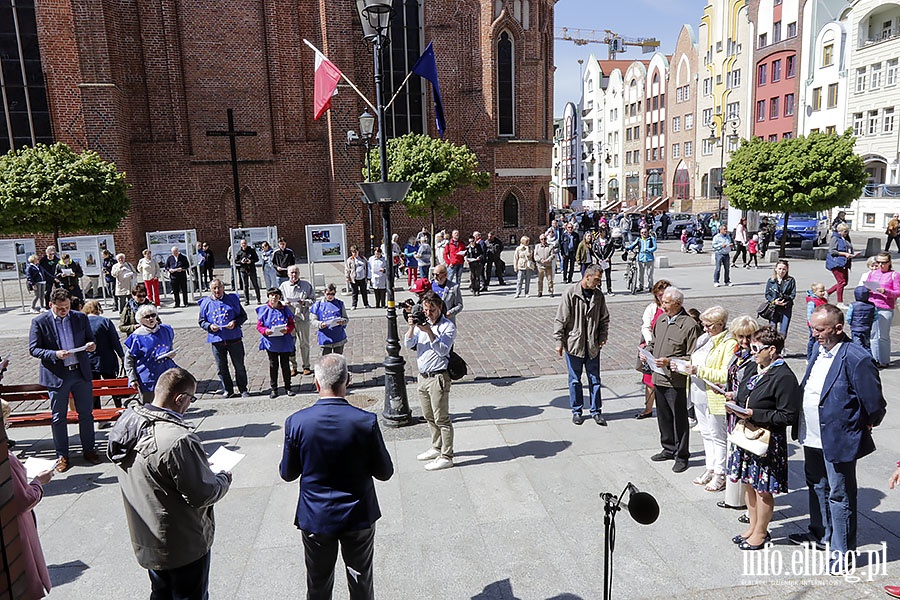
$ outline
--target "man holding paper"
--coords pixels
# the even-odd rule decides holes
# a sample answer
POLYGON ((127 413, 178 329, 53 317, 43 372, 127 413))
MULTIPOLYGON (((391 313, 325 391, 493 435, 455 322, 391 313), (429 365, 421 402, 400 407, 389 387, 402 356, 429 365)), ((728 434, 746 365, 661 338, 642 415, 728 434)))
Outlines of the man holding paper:
POLYGON ((53 291, 50 296, 50 310, 34 318, 31 325, 29 337, 29 350, 31 355, 41 360, 40 383, 48 389, 52 415, 51 430, 58 460, 56 470, 60 473, 69 469, 69 449, 67 425, 68 399, 71 393, 78 414, 79 430, 83 454, 86 461, 92 464, 99 464, 101 460, 94 447, 95 435, 92 411, 93 407, 92 374, 88 352, 94 352, 96 346, 87 316, 82 313, 70 310, 70 296, 67 290, 60 288, 53 291))
POLYGON ((381 515, 377 500, 373 478, 386 482, 393 474, 393 464, 382 437, 376 414, 352 406, 344 398, 350 378, 345 357, 339 354, 329 354, 322 357, 315 366, 315 384, 320 398, 314 405, 290 415, 285 424, 285 441, 279 475, 286 481, 300 480, 300 494, 294 524, 301 530, 306 566, 307 599, 331 599, 334 580, 334 568, 339 545, 345 565, 350 598, 373 598, 373 563, 375 522, 381 515))
POLYGON ((210 294, 199 302, 199 326, 208 333, 207 341, 211 346, 213 355, 217 365, 218 375, 223 387, 222 395, 227 398, 234 397, 234 382, 231 377, 228 365, 228 357, 231 357, 238 389, 242 397, 249 397, 247 372, 245 366, 245 351, 242 339, 242 325, 246 322, 248 317, 240 302, 240 297, 234 293, 226 294, 224 285, 220 279, 213 279, 210 283, 210 294))
POLYGON ((173 368, 162 373, 157 381, 153 403, 129 408, 109 433, 108 456, 119 468, 118 474, 131 540, 138 563, 149 572, 152 598, 207 599, 211 548, 215 530, 213 507, 229 490, 232 480, 231 472, 212 472, 199 437, 182 417, 196 399, 196 379, 183 368, 173 368))
POLYGON ((679 473, 687 470, 689 455, 689 427, 687 407, 687 375, 675 371, 675 359, 687 360, 701 332, 699 325, 683 308, 684 294, 674 286, 665 290, 661 300, 662 313, 654 324, 652 341, 645 348, 655 357, 655 365, 664 371, 655 370, 652 376, 656 395, 658 424, 662 451, 651 457, 654 462, 674 460, 673 472, 679 473))

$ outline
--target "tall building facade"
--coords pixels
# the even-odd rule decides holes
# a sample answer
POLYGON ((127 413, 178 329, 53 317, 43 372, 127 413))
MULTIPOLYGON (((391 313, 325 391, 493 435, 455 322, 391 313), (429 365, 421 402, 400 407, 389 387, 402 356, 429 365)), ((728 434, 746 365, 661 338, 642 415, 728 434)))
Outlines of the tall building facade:
MULTIPOLYGON (((3 74, 19 72, 18 78, 4 77, 0 149, 60 140, 78 150, 93 149, 127 173, 133 207, 116 233, 117 247, 133 253, 143 247, 145 231, 191 228, 221 251, 227 243, 227 229, 237 224, 227 140, 206 133, 225 128, 226 109, 233 108, 237 128, 257 133, 237 140, 244 226, 277 225, 296 251, 304 251, 304 224, 346 222, 351 239, 364 240, 367 225, 356 182, 362 179, 363 149, 346 147, 347 131, 356 129, 365 104, 348 86, 340 85, 331 111, 319 121, 312 120, 314 56, 303 43, 304 37, 320 48, 370 99, 374 99, 371 46, 364 41, 353 3, 271 0, 209 4, 196 1, 150 3, 125 0, 113 4, 99 0, 44 2, 0 0, 3 74)), ((446 139, 469 146, 492 177, 488 191, 460 190, 451 197, 461 214, 441 225, 467 230, 493 228, 517 236, 544 224, 548 210, 552 128, 553 0, 460 0, 454 4, 416 0, 394 0, 392 42, 386 51, 386 100, 400 89, 383 126, 391 137, 414 131, 436 135, 430 89, 415 76, 401 89, 403 78, 429 41, 434 45, 448 126, 446 139)), ((424 224, 403 217, 395 207, 395 226, 402 235, 424 224)))

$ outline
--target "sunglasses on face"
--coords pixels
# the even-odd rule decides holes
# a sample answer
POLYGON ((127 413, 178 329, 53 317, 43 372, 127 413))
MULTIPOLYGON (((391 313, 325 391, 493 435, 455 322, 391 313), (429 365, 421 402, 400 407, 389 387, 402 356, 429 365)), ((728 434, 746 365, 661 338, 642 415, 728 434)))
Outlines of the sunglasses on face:
POLYGON ((758 353, 772 346, 768 345, 765 345, 756 343, 752 343, 751 345, 750 343, 750 349, 752 353, 758 353))
POLYGON ((158 315, 152 314, 150 315, 146 315, 141 319, 149 319, 156 320, 158 319, 158 315))

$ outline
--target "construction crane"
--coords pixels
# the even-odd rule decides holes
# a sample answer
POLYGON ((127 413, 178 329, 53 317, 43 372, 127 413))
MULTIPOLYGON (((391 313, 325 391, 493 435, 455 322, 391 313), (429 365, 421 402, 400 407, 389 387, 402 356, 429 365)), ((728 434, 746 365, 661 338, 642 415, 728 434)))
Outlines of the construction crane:
POLYGON ((609 60, 615 60, 617 53, 626 52, 626 46, 641 46, 643 54, 652 53, 660 46, 660 42, 655 38, 632 38, 619 35, 609 30, 592 30, 562 27, 555 29, 555 39, 560 40, 571 41, 576 45, 581 46, 593 43, 606 44, 608 49, 608 56, 609 60))

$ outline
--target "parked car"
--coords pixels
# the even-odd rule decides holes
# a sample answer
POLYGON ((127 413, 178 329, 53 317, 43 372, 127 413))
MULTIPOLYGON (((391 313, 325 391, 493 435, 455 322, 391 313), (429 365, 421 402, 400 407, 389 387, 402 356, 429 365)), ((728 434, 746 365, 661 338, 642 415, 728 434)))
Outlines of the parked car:
MULTIPOLYGON (((682 230, 689 222, 690 224, 693 215, 685 213, 669 213, 670 221, 667 232, 667 237, 680 236, 682 230)), ((654 217, 654 226, 657 237, 661 237, 662 231, 660 220, 660 215, 654 217)))
MULTIPOLYGON (((803 240, 811 240, 816 245, 827 242, 829 234, 829 224, 826 212, 813 212, 791 213, 788 216, 787 228, 788 230, 787 245, 800 245, 803 240)), ((779 213, 776 217, 776 228, 774 239, 774 244, 780 244, 784 228, 784 215, 779 213)))

